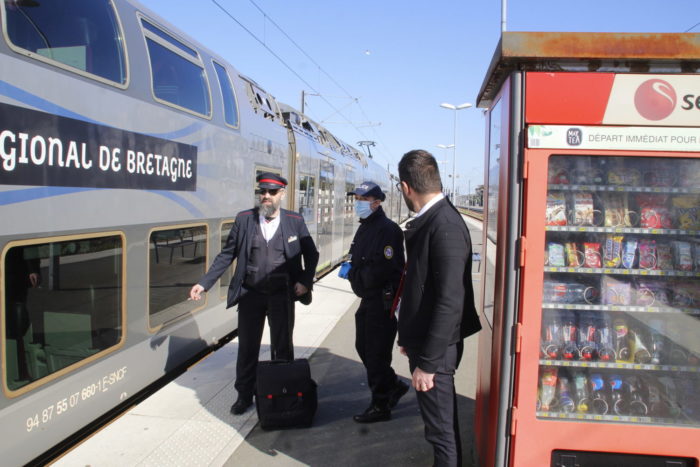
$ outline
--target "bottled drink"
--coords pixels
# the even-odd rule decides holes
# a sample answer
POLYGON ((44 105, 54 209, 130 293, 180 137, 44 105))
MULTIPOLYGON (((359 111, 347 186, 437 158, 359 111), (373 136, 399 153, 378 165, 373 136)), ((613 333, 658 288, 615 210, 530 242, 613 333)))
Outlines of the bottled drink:
POLYGON ((625 320, 620 318, 614 320, 613 324, 615 333, 615 340, 617 361, 626 362, 631 362, 631 358, 630 343, 629 344, 630 336, 629 329, 625 320))
POLYGON ((574 412, 575 406, 574 400, 571 396, 570 388, 570 384, 568 376, 564 374, 560 374, 558 379, 559 393, 559 407, 561 412, 571 413, 574 412))
POLYGON ((611 320, 609 316, 605 315, 598 321, 598 357, 601 362, 614 362, 616 359, 616 349, 615 334, 611 320))
POLYGON ((541 410, 545 411, 549 411, 556 401, 555 398, 557 383, 557 379, 558 369, 555 367, 547 367, 542 369, 540 386, 541 388, 541 410))
POLYGON ((604 415, 608 413, 610 409, 609 397, 608 397, 602 375, 598 373, 593 373, 590 377, 592 404, 592 406, 594 413, 604 415))
POLYGON ((613 374, 607 378, 608 385, 610 389, 610 397, 612 408, 615 414, 620 415, 627 415, 627 403, 623 396, 623 384, 622 379, 619 375, 613 374))
POLYGON ((596 338, 597 332, 596 321, 593 315, 589 312, 582 313, 579 321, 578 344, 579 355, 580 359, 590 361, 595 359, 597 355, 597 349, 596 338))
POLYGON ((570 311, 566 311, 562 313, 562 358, 566 360, 573 360, 578 358, 577 333, 576 315, 570 311))
POLYGON ((627 392, 628 406, 628 411, 631 416, 646 416, 649 411, 647 404, 644 397, 643 388, 641 380, 636 376, 630 376, 625 378, 624 385, 627 392))
POLYGON ((657 365, 666 363, 666 358, 664 338, 663 334, 665 322, 660 319, 654 319, 649 322, 650 328, 651 354, 651 363, 657 365))
POLYGON ((562 340, 562 326, 560 317, 558 313, 553 311, 544 314, 543 323, 542 348, 543 358, 550 359, 559 359, 561 354, 562 340))
POLYGON ((652 356, 648 346, 645 341, 649 338, 640 327, 637 327, 631 331, 632 350, 633 358, 635 363, 647 364, 651 362, 652 356))
POLYGON ((590 399, 588 385, 588 381, 584 372, 580 371, 576 371, 573 376, 575 392, 576 406, 576 411, 579 413, 587 413, 589 410, 590 399))

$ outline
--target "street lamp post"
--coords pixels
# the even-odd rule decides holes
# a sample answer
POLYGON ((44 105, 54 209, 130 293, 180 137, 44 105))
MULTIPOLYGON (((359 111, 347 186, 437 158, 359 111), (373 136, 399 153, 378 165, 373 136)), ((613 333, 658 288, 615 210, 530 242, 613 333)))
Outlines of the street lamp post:
MULTIPOLYGON (((436 161, 439 163, 446 163, 449 161, 446 159, 447 155, 447 149, 455 147, 454 146, 454 144, 446 145, 442 144, 438 144, 437 147, 443 149, 444 151, 444 155, 445 159, 440 161, 436 161)), ((443 176, 444 171, 441 171, 441 180, 444 175, 443 176)), ((443 190, 445 189, 443 186, 443 190)))
POLYGON ((448 103, 441 103, 440 107, 452 110, 454 111, 453 145, 453 162, 452 185, 452 197, 454 198, 455 194, 456 166, 456 141, 457 119, 457 111, 463 109, 471 107, 473 105, 470 103, 464 103, 456 106, 448 103))

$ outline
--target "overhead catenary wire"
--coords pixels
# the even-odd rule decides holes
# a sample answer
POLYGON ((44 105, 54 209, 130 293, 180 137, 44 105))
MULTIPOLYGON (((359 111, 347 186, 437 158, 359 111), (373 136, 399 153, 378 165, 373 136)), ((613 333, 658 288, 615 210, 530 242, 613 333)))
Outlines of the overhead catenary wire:
MULTIPOLYGON (((334 111, 334 115, 339 115, 345 122, 353 127, 362 137, 362 139, 368 139, 364 132, 334 105, 299 73, 252 31, 248 28, 223 6, 216 0, 211 0, 222 12, 237 24, 249 35, 263 47, 306 86, 315 93, 334 111)), ((253 0, 249 0, 252 5, 276 28, 298 49, 336 86, 350 98, 354 102, 355 102, 366 121, 370 121, 358 100, 354 97, 339 83, 315 60, 258 5, 253 0)), ((374 128, 372 128, 373 134, 386 150, 388 154, 393 154, 382 141, 374 128)))

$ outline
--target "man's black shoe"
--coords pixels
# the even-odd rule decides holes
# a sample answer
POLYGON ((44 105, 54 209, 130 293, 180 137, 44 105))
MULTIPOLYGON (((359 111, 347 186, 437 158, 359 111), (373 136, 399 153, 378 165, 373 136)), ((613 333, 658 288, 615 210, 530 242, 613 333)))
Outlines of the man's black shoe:
POLYGON ((391 412, 388 408, 386 409, 382 409, 374 405, 372 405, 361 414, 356 415, 352 416, 354 421, 360 423, 371 423, 390 420, 391 416, 391 412))
POLYGON ((252 398, 243 397, 239 395, 239 396, 235 403, 231 406, 230 412, 234 415, 240 415, 244 413, 253 403, 252 398))
POLYGON ((409 386, 401 380, 398 380, 389 396, 388 405, 389 408, 392 409, 397 405, 401 397, 402 397, 409 391, 409 386))

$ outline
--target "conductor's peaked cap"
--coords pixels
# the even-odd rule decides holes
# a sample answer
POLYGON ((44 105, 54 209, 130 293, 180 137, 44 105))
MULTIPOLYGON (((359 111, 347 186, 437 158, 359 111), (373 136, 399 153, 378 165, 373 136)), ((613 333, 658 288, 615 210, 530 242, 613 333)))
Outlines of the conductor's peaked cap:
POLYGON ((265 172, 260 174, 255 178, 258 183, 258 187, 262 189, 276 189, 285 188, 288 183, 286 179, 277 174, 268 172, 265 172))
POLYGON ((346 193, 349 195, 367 196, 384 201, 386 196, 382 191, 380 187, 375 183, 370 181, 366 181, 356 187, 353 191, 346 193))

